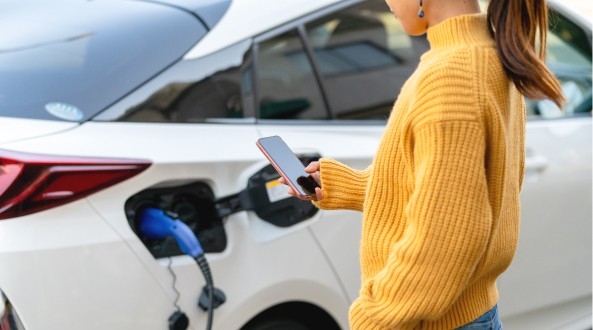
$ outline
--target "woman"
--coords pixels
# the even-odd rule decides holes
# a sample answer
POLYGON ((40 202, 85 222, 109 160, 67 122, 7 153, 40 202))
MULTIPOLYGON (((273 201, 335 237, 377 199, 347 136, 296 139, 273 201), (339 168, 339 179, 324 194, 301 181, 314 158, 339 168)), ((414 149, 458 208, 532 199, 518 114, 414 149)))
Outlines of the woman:
POLYGON ((360 254, 362 278, 361 293, 351 306, 349 314, 351 329, 498 329, 502 327, 498 316, 496 279, 511 264, 517 244, 520 212, 519 197, 524 171, 525 96, 538 99, 548 98, 560 106, 564 100, 559 84, 543 63, 545 47, 535 50, 536 35, 541 45, 546 45, 547 9, 545 0, 491 0, 486 14, 481 15, 478 0, 387 0, 388 5, 407 33, 413 35, 427 34, 431 49, 423 55, 417 69, 402 88, 371 166, 360 172, 334 160, 324 158, 306 168, 320 183, 313 202, 321 209, 350 209, 364 212, 360 254))

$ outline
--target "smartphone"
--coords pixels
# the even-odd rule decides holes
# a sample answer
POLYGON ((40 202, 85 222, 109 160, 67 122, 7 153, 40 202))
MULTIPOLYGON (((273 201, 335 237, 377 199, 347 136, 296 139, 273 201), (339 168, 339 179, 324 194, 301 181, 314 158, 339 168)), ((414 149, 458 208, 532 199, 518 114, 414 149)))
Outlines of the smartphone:
POLYGON ((302 163, 285 142, 278 136, 269 136, 257 140, 256 144, 276 170, 287 182, 290 187, 297 192, 300 198, 309 199, 315 195, 315 188, 320 186, 311 175, 305 171, 305 167, 302 163))

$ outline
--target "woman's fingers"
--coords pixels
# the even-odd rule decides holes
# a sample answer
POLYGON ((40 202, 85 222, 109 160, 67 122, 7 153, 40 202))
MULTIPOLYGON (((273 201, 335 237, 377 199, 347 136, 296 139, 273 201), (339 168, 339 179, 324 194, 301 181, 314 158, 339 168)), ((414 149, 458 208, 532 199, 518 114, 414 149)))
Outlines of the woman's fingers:
POLYGON ((320 168, 319 162, 317 161, 313 161, 306 166, 305 171, 310 174, 312 174, 318 172, 320 168))
MULTIPOLYGON (((323 193, 320 187, 315 187, 315 194, 309 198, 301 198, 299 194, 295 190, 291 188, 287 181, 284 177, 280 177, 279 180, 280 183, 288 187, 287 193, 292 196, 302 199, 306 199, 307 200, 311 199, 315 201, 321 200, 323 197, 323 193)), ((319 184, 321 183, 320 176, 320 171, 319 173, 320 166, 318 161, 314 161, 306 166, 305 171, 311 175, 315 181, 319 184)))
POLYGON ((323 195, 322 189, 320 187, 316 187, 315 189, 315 193, 316 195, 314 199, 316 201, 322 200, 324 196, 323 195))

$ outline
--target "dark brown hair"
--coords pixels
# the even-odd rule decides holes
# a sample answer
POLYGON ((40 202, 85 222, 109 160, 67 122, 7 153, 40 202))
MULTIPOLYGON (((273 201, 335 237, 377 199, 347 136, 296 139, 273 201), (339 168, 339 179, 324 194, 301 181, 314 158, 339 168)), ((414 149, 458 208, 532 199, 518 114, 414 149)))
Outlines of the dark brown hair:
POLYGON ((549 99, 561 107, 565 100, 559 82, 545 64, 546 48, 548 25, 548 12, 546 0, 490 0, 488 5, 487 16, 490 32, 495 39, 498 52, 507 73, 517 87, 519 91, 527 97, 535 99, 549 99), (536 50, 536 41, 539 35, 539 49, 536 50))

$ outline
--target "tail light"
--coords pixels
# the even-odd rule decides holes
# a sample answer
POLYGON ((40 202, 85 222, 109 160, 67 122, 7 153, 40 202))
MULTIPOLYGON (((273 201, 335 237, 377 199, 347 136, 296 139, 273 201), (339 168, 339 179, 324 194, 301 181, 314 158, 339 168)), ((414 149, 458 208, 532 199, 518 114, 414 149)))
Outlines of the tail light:
POLYGON ((135 176, 150 166, 151 162, 144 160, 108 159, 100 158, 66 157, 19 153, 0 149, 0 220, 29 214, 62 205, 84 197, 135 176))

